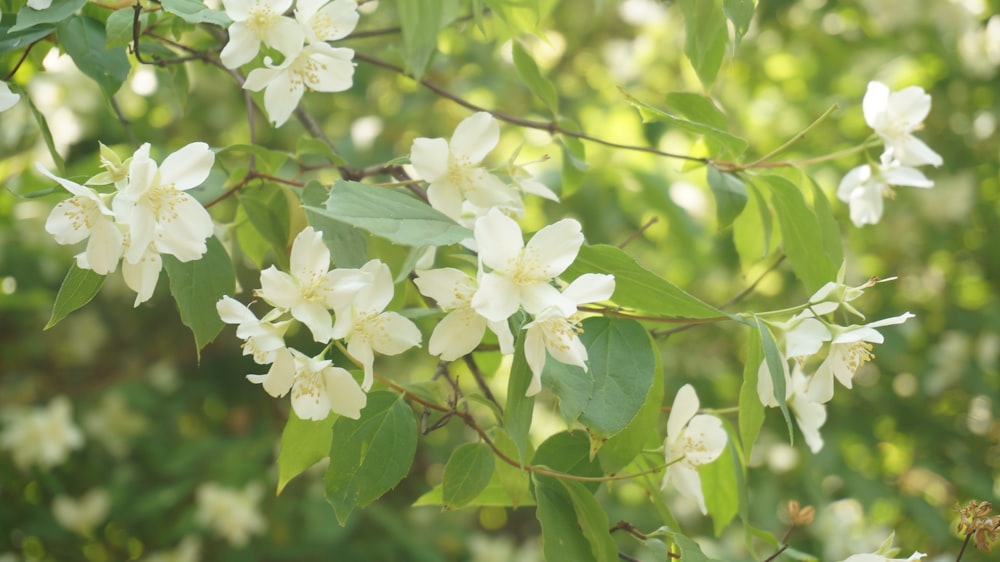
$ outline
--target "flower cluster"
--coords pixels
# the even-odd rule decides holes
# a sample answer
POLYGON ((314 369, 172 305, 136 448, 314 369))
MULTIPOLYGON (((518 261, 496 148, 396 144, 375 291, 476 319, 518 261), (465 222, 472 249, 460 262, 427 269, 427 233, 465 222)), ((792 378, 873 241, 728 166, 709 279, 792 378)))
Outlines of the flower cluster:
POLYGON ((293 18, 283 15, 292 7, 292 0, 224 0, 225 11, 233 22, 229 29, 229 40, 219 56, 227 68, 233 69, 252 61, 263 48, 269 49, 263 60, 264 67, 250 70, 243 87, 252 91, 264 90, 264 105, 270 120, 276 126, 284 125, 307 89, 322 92, 339 92, 351 88, 354 71, 354 50, 347 48, 334 48, 327 42, 343 38, 355 28, 359 17, 355 0, 297 0, 293 18))
POLYGON ((866 122, 883 141, 885 148, 879 162, 861 165, 849 171, 840 183, 837 193, 839 199, 849 204, 851 218, 856 226, 878 223, 883 213, 883 197, 893 197, 892 186, 896 185, 923 188, 933 187, 933 182, 914 166, 927 165, 940 166, 943 162, 940 156, 911 133, 920 128, 931 108, 931 97, 921 87, 913 86, 892 93, 885 84, 874 81, 869 83, 862 105, 866 122))
POLYGON ((302 419, 323 420, 332 412, 357 419, 366 403, 366 394, 374 382, 374 354, 396 355, 420 344, 421 335, 414 323, 395 312, 385 311, 394 294, 393 280, 388 266, 379 260, 372 260, 359 269, 343 268, 331 269, 330 253, 319 232, 308 226, 296 236, 291 249, 290 272, 280 271, 273 266, 261 272, 261 288, 254 293, 274 308, 259 319, 249 308, 227 295, 217 303, 218 313, 224 322, 237 325, 237 336, 244 340, 244 354, 251 355, 258 364, 272 364, 267 374, 246 376, 250 381, 261 384, 270 395, 280 397, 290 392, 293 411, 302 419), (345 340, 347 352, 364 367, 364 380, 360 386, 348 371, 319 356, 311 357, 285 345, 284 336, 293 320, 305 325, 317 343, 345 340))
POLYGON ((198 510, 196 516, 197 522, 202 526, 213 530, 236 548, 246 545, 252 535, 264 533, 266 522, 258 507, 263 493, 262 487, 256 482, 250 483, 242 490, 234 489, 209 482, 201 485, 197 491, 198 510))
POLYGON ((168 156, 159 167, 150 156, 150 144, 144 144, 124 163, 111 149, 101 145, 101 162, 105 171, 92 177, 83 185, 54 175, 39 165, 38 170, 70 192, 73 196, 55 205, 44 226, 58 243, 68 245, 87 240, 86 250, 76 255, 77 266, 104 275, 114 272, 121 259, 125 283, 137 293, 135 307, 152 297, 162 266, 161 254, 171 255, 184 262, 200 259, 207 251, 206 240, 213 234, 214 226, 206 209, 185 191, 198 186, 206 180, 214 163, 214 154, 205 143, 197 142, 188 145, 168 156), (114 185, 115 192, 100 193, 91 186, 114 185))
MULTIPOLYGON (((834 394, 834 379, 847 388, 852 388, 854 376, 861 366, 873 358, 873 344, 882 343, 885 339, 876 328, 903 323, 914 315, 908 312, 897 316, 859 325, 839 325, 828 319, 829 315, 841 309, 862 319, 864 317, 849 303, 880 280, 873 279, 858 287, 845 286, 842 278, 820 288, 798 314, 783 322, 768 322, 784 346, 782 361, 786 400, 793 413, 808 445, 813 452, 818 452, 824 445, 819 429, 826 421, 825 403, 831 400, 834 394), (813 373, 807 375, 805 370, 819 354, 824 345, 828 343, 826 353, 813 373), (788 360, 794 360, 792 370, 788 369, 788 360)), ((763 405, 770 407, 778 406, 771 372, 765 359, 761 364, 758 373, 758 393, 763 405)))
POLYGON ((72 404, 64 395, 53 399, 47 406, 19 414, 10 411, 4 431, 0 433, 0 447, 11 451, 16 466, 25 470, 36 464, 43 468, 52 468, 66 461, 71 451, 83 446, 84 436, 72 419, 72 404))
POLYGON ((522 193, 534 194, 558 202, 558 197, 545 185, 533 179, 519 177, 520 168, 513 166, 510 176, 514 185, 509 185, 482 165, 484 158, 499 142, 499 122, 487 112, 478 112, 459 123, 449 142, 442 138, 416 138, 412 143, 410 159, 419 177, 428 183, 427 198, 432 207, 465 226, 472 227, 478 218, 483 216, 492 209, 497 208, 509 214, 520 215, 523 211, 522 193))
POLYGON ((488 327, 498 336, 502 354, 513 353, 513 339, 508 320, 521 309, 534 318, 525 325, 525 358, 534 376, 526 394, 533 395, 541 391, 541 375, 548 354, 560 362, 587 369, 587 352, 579 338, 578 305, 606 300, 613 294, 615 285, 613 275, 584 274, 560 290, 553 283, 574 261, 584 240, 579 222, 573 219, 564 219, 541 229, 525 245, 519 224, 495 207, 476 221, 474 227, 475 243, 478 250, 478 273, 475 279, 458 270, 450 268, 418 271, 415 282, 422 294, 435 300, 448 314, 436 327, 431 337, 429 352, 446 360, 454 360, 472 351, 479 343, 488 327))

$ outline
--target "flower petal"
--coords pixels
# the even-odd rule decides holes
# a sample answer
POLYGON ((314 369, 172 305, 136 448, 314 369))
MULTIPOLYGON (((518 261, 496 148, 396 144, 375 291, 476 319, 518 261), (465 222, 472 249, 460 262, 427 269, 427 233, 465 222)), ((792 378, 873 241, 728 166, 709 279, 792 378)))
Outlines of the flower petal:
POLYGON ((442 361, 453 361, 473 351, 480 343, 485 333, 487 321, 470 308, 459 308, 446 315, 436 326, 430 338, 428 345, 428 352, 432 355, 439 356, 442 361))
POLYGON ((684 384, 679 390, 673 402, 667 425, 667 440, 674 439, 680 436, 684 428, 687 424, 696 414, 700 404, 696 393, 693 387, 689 384, 684 384))
POLYGON ((421 294, 432 299, 444 310, 449 310, 469 305, 477 288, 474 280, 465 273, 455 268, 443 268, 439 269, 418 271, 414 281, 421 294))
POLYGON ((160 180, 163 185, 172 185, 174 189, 184 191, 199 186, 209 177, 216 156, 205 142, 193 142, 166 157, 160 167, 160 180))
POLYGON ((525 396, 533 396, 539 393, 541 389, 541 377, 545 364, 547 358, 543 335, 540 326, 536 325, 527 329, 525 335, 524 351, 526 361, 532 373, 532 379, 526 391, 525 396))
POLYGON ((613 275, 607 274, 597 274, 589 273, 580 276, 568 285, 562 292, 563 296, 577 305, 602 301, 610 299, 615 289, 615 280, 613 275))
POLYGON ((309 226, 300 231, 294 239, 290 255, 290 274, 296 279, 307 284, 314 280, 326 276, 330 267, 330 252, 323 240, 321 232, 314 231, 313 227, 309 226))
POLYGON ((580 223, 574 219, 563 219, 538 231, 525 246, 522 264, 539 264, 532 269, 530 275, 537 279, 551 279, 563 273, 574 261, 584 240, 580 223))
POLYGON ((94 272, 103 275, 109 274, 115 270, 123 252, 123 233, 113 221, 99 214, 99 219, 95 221, 86 250, 87 259, 94 272))
POLYGON ((498 144, 500 131, 498 121, 490 114, 486 112, 477 112, 459 123, 454 132, 449 145, 451 152, 459 159, 469 164, 478 164, 498 144))
POLYGON ((243 21, 237 21, 228 28, 229 40, 220 53, 220 58, 225 68, 234 69, 253 60, 260 48, 260 39, 243 21))
POLYGON ((324 43, 320 43, 307 48, 314 50, 310 56, 311 60, 323 70, 307 74, 306 83, 311 89, 320 92, 339 92, 347 90, 352 86, 355 66, 352 60, 354 56, 354 50, 346 48, 334 48, 324 43))
POLYGON ((261 287, 256 293, 272 306, 287 310, 297 305, 302 300, 301 291, 298 285, 290 275, 277 269, 274 265, 260 272, 260 281, 261 287))
POLYGON ((277 74, 268 84, 264 96, 264 102, 269 118, 275 127, 279 127, 285 123, 298 105, 304 92, 304 85, 299 81, 292 81, 289 76, 289 71, 285 69, 277 74))
POLYGON ((397 355, 413 347, 420 345, 422 337, 420 331, 412 321, 395 312, 387 312, 379 315, 372 321, 376 323, 373 327, 381 337, 372 339, 371 344, 374 350, 384 355, 397 355))
POLYGON ((318 303, 311 301, 301 301, 290 309, 292 316, 307 326, 312 334, 315 341, 319 343, 325 343, 330 341, 333 336, 333 321, 329 312, 325 307, 318 303))
POLYGON ((450 154, 447 142, 444 138, 415 138, 411 146, 410 160, 420 179, 432 183, 443 177, 447 172, 450 154))
POLYGON ((863 99, 862 105, 864 117, 866 122, 872 129, 877 130, 883 128, 889 97, 889 87, 882 83, 877 81, 873 81, 868 84, 866 93, 863 99))
POLYGON ((924 121, 931 108, 931 96, 922 88, 918 86, 910 86, 889 94, 887 100, 887 105, 892 112, 911 124, 911 130, 924 121))
POLYGON ((361 411, 366 405, 367 396, 349 372, 339 367, 328 367, 322 371, 325 380, 330 409, 337 414, 353 419, 359 419, 361 411))
POLYGON ((505 321, 517 311, 520 305, 520 291, 508 277, 492 273, 486 273, 481 276, 479 283, 479 288, 473 296, 471 303, 476 312, 493 322, 500 322, 505 321))
POLYGON ((162 261, 159 254, 153 251, 146 251, 138 262, 133 263, 125 260, 122 265, 123 278, 127 286, 137 293, 134 304, 135 308, 140 304, 150 299, 153 294, 162 266, 162 261))
POLYGON ((521 230, 517 223, 497 209, 491 209, 487 214, 476 221, 474 228, 474 233, 479 253, 479 258, 481 263, 496 271, 507 274, 514 274, 517 270, 524 246, 521 230))

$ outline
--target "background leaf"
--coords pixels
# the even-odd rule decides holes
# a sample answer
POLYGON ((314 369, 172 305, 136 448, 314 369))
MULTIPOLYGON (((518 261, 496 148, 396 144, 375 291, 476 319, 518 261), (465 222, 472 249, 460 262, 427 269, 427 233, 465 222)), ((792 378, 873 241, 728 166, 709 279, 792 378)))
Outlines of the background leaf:
POLYGON ((728 227, 743 211, 746 206, 748 197, 745 185, 736 175, 722 172, 709 165, 707 169, 707 181, 715 198, 718 225, 720 229, 728 227))
POLYGON ((554 119, 558 119, 559 111, 558 95, 553 84, 542 75, 535 61, 525 50, 518 41, 513 41, 512 46, 512 51, 515 68, 521 80, 535 96, 542 100, 551 113, 554 119))
POLYGON ((95 20, 81 16, 72 16, 59 22, 56 27, 60 41, 67 54, 71 57, 78 68, 85 74, 95 80, 109 98, 115 94, 128 76, 131 67, 124 47, 106 48, 107 38, 104 26, 95 20))
POLYGON ((462 444, 454 449, 445 466, 442 483, 442 500, 445 508, 452 509, 463 506, 479 495, 489 483, 494 471, 494 453, 485 442, 462 444))
POLYGON ((207 252, 201 259, 185 262, 181 262, 171 255, 162 255, 163 265, 168 277, 171 292, 177 304, 183 323, 190 328, 194 336, 197 350, 200 356, 200 350, 215 338, 222 329, 224 325, 216 310, 216 304, 223 296, 232 294, 235 288, 235 275, 231 259, 214 235, 206 240, 207 252))
POLYGON ((336 415, 332 413, 324 420, 317 421, 311 420, 303 420, 297 417, 294 410, 290 410, 287 422, 281 436, 278 457, 278 473, 277 494, 280 494, 288 482, 329 454, 332 435, 332 426, 336 415))
POLYGON ((725 51, 728 38, 726 19, 715 0, 678 0, 684 14, 686 31, 685 38, 685 52, 705 88, 711 87, 720 68, 725 51))

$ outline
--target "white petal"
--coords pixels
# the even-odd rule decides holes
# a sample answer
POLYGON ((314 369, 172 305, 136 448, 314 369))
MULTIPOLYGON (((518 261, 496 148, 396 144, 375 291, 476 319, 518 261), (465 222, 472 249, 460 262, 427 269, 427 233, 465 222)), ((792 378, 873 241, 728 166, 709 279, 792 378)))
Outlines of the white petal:
POLYGON ((167 185, 172 184, 175 189, 183 191, 199 186, 209 177, 216 156, 205 142, 195 142, 187 145, 168 156, 162 163, 160 167, 161 184, 167 185))
POLYGON ((520 287, 520 302, 525 311, 531 314, 539 314, 547 308, 555 308, 562 317, 569 317, 577 311, 577 303, 559 291, 553 286, 546 282, 539 282, 534 284, 520 287))
POLYGON ((873 188, 860 188, 855 190, 851 195, 849 204, 850 216, 854 224, 859 227, 869 224, 877 224, 882 216, 884 204, 880 186, 876 186, 873 188))
POLYGON ((472 296, 477 288, 474 280, 462 271, 452 268, 443 268, 439 269, 419 271, 414 282, 423 295, 432 299, 444 310, 449 310, 467 305, 471 302, 472 296))
POLYGON ((183 192, 175 192, 157 218, 155 245, 159 252, 173 255, 183 262, 200 259, 207 251, 206 241, 215 231, 209 212, 194 198, 183 192))
POLYGON ((887 101, 887 105, 890 111, 904 119, 914 127, 922 123, 929 113, 931 106, 931 96, 925 92, 923 88, 916 86, 911 86, 889 94, 887 101))
POLYGON ((354 54, 352 49, 331 47, 325 43, 321 43, 308 48, 315 50, 310 56, 311 60, 322 69, 307 75, 306 83, 313 90, 320 92, 339 92, 347 90, 352 86, 355 65, 352 61, 354 54))
POLYGON ((266 88, 264 96, 264 103, 270 120, 275 127, 279 127, 285 123, 298 105, 304 92, 304 87, 301 82, 290 80, 287 69, 276 75, 266 88))
POLYGON ((89 242, 86 249, 87 259, 94 272, 103 275, 109 274, 114 271, 123 252, 123 233, 114 222, 99 214, 99 219, 94 223, 89 242))
POLYGON ((123 278, 127 286, 138 294, 134 303, 136 307, 140 304, 150 299, 154 291, 162 265, 160 255, 148 250, 136 264, 128 261, 123 262, 122 267, 123 278))
POLYGON ((533 396, 540 392, 541 388, 541 377, 545 364, 547 358, 543 335, 540 326, 536 325, 528 328, 525 334, 524 352, 526 361, 532 373, 532 379, 526 391, 526 396, 533 396))
POLYGON ((943 165, 943 160, 941 156, 929 147, 922 141, 911 135, 907 135, 899 140, 898 138, 894 146, 897 156, 901 163, 910 166, 917 166, 927 164, 937 167, 943 165))
POLYGON ((306 420, 320 421, 327 418, 331 410, 330 395, 327 389, 326 378, 321 372, 304 371, 300 369, 297 375, 291 391, 291 403, 296 415, 300 418, 306 420))
POLYGON ((275 359, 266 376, 262 379, 249 379, 253 382, 261 382, 265 391, 270 395, 274 397, 281 397, 288 393, 293 384, 297 367, 292 354, 288 349, 281 349, 275 355, 275 359))
POLYGON ((250 17, 251 9, 257 5, 256 0, 223 0, 223 5, 226 13, 233 21, 237 22, 245 20, 250 17))
POLYGON ((261 288, 257 293, 269 304, 275 307, 287 310, 298 304, 302 299, 300 288, 293 278, 287 273, 278 270, 274 265, 261 272, 260 279, 261 288))
POLYGON ((686 450, 685 461, 694 465, 706 464, 713 461, 719 457, 726 446, 728 438, 720 419, 712 415, 701 414, 693 416, 684 431, 685 440, 689 440, 695 446, 686 450))
POLYGON ((563 219, 538 231, 526 245, 522 262, 526 264, 538 264, 537 268, 532 268, 531 275, 537 279, 551 279, 563 273, 574 261, 584 240, 580 223, 573 219, 563 219))
POLYGON ((369 274, 371 282, 360 289, 356 294, 353 305, 356 310, 367 313, 378 313, 385 309, 392 299, 394 292, 393 278, 387 265, 375 258, 364 265, 360 270, 369 274))
POLYGON ((563 291, 563 296, 578 305, 602 301, 610 299, 615 289, 615 280, 613 275, 588 273, 580 276, 572 282, 563 291))
POLYGON ((234 69, 251 61, 258 54, 260 47, 260 41, 256 34, 242 21, 237 21, 228 28, 229 40, 220 54, 220 58, 225 68, 234 69))
POLYGON ((290 311, 293 317, 307 326, 312 334, 315 341, 319 343, 325 343, 330 341, 333 336, 333 321, 329 312, 325 307, 318 303, 310 301, 303 301, 290 308, 290 311))
POLYGON ((701 512, 707 515, 707 510, 701 486, 701 481, 697 471, 682 462, 668 466, 667 471, 670 479, 673 483, 673 486, 684 496, 694 499, 697 503, 701 512))
POLYGON ((384 355, 397 355, 415 346, 419 346, 422 338, 419 330, 412 321, 395 312, 387 312, 381 314, 373 320, 375 328, 381 336, 370 341, 374 350, 384 355))
POLYGON ((440 138, 415 138, 411 146, 410 160, 419 177, 426 182, 434 182, 443 176, 447 172, 450 155, 447 140, 440 138))
POLYGON ((428 201, 431 207, 456 221, 461 223, 463 212, 463 207, 465 203, 459 186, 453 182, 446 176, 444 176, 428 184, 427 193, 428 201))
POLYGON ((667 431, 668 439, 675 439, 682 433, 683 429, 687 424, 696 414, 700 404, 694 388, 689 384, 684 384, 679 390, 673 402, 667 425, 667 431))
POLYGON ((496 271, 511 275, 516 272, 524 245, 521 230, 517 223, 497 209, 491 209, 487 214, 476 221, 474 231, 481 263, 496 271))
POLYGON ((326 276, 330 266, 330 252, 323 240, 322 233, 315 230, 310 226, 302 230, 293 241, 290 257, 290 274, 296 279, 307 284, 315 279, 326 276))
POLYGON ((829 329, 820 321, 814 318, 805 318, 794 328, 786 332, 785 339, 786 348, 785 355, 790 358, 810 356, 816 353, 822 346, 823 342, 830 340, 832 336, 829 329))
POLYGON ((852 168, 844 177, 841 181, 838 187, 837 194, 838 199, 844 202, 849 202, 854 191, 871 178, 871 167, 867 164, 852 168))
POLYGON ((915 168, 906 166, 898 166, 883 171, 883 178, 889 185, 896 185, 923 188, 933 188, 934 182, 926 177, 921 171, 915 168))
POLYGON ((270 25, 266 27, 261 38, 266 44, 276 49, 287 57, 294 57, 302 48, 305 38, 305 34, 297 22, 290 18, 282 16, 273 20, 270 25))
POLYGON ((443 318, 434 329, 428 344, 428 352, 432 355, 438 356, 445 361, 453 361, 473 351, 480 343, 485 333, 487 321, 469 308, 461 308, 452 311, 443 318))
POLYGON ((479 287, 472 299, 471 305, 478 313, 491 321, 498 322, 505 321, 517 311, 520 305, 520 291, 508 277, 492 273, 487 273, 482 276, 479 283, 479 287))
POLYGON ((487 327, 497 336, 500 353, 506 355, 514 354, 514 338, 509 325, 507 321, 499 322, 487 321, 487 327))
POLYGON ((54 175, 38 163, 36 163, 36 169, 45 176, 60 184, 65 189, 74 195, 81 196, 94 200, 98 200, 96 195, 91 189, 66 179, 54 175))
POLYGON ((284 67, 270 68, 255 68, 249 73, 243 85, 243 89, 249 90, 255 92, 265 88, 280 74, 284 71, 284 67))
POLYGON ((57 243, 64 245, 74 244, 85 239, 90 235, 93 222, 100 214, 95 203, 87 197, 75 196, 58 203, 51 211, 45 223, 45 230, 52 235, 57 243))
POLYGON ((811 401, 807 396, 795 395, 790 404, 795 415, 796 421, 811 451, 817 454, 822 448, 824 443, 819 430, 826 420, 826 409, 823 404, 811 401))
POLYGON ((322 372, 326 382, 326 387, 331 410, 340 415, 353 419, 359 419, 361 411, 366 405, 367 397, 353 377, 348 371, 338 367, 328 367, 322 372))
MULTIPOLYGON (((321 9, 321 17, 325 17, 327 25, 323 30, 324 34, 317 38, 322 41, 331 41, 340 39, 348 35, 354 30, 359 19, 359 15, 357 11, 357 3, 353 0, 334 0, 321 9)), ((304 1, 300 0, 298 6, 302 5, 304 1)))
POLYGON ((570 327, 556 333, 550 334, 546 334, 546 349, 553 358, 562 363, 579 367, 585 371, 587 370, 588 353, 578 336, 572 331, 570 327))
POLYGON ((862 107, 866 123, 873 129, 878 130, 882 128, 888 103, 889 93, 889 89, 884 83, 873 81, 868 84, 867 91, 863 99, 862 107))
POLYGON ((451 151, 457 158, 462 159, 471 164, 478 164, 495 147, 499 140, 499 123, 491 114, 484 112, 478 112, 463 120, 456 128, 449 144, 451 151))
POLYGON ((13 93, 5 82, 0 82, 0 112, 5 111, 10 108, 18 102, 20 97, 19 94, 13 93))
POLYGON ((227 324, 240 324, 252 322, 256 322, 258 319, 249 308, 230 296, 225 296, 216 303, 216 308, 221 320, 227 324))
POLYGON ((366 392, 370 390, 374 380, 374 372, 373 368, 374 360, 374 356, 372 348, 369 342, 362 338, 355 338, 348 339, 347 346, 347 351, 356 361, 362 365, 364 372, 364 378, 362 384, 362 390, 366 392))
POLYGON ((896 325, 904 323, 907 320, 916 316, 908 311, 900 315, 876 321, 866 324, 867 327, 872 328, 881 327, 891 325, 896 325))

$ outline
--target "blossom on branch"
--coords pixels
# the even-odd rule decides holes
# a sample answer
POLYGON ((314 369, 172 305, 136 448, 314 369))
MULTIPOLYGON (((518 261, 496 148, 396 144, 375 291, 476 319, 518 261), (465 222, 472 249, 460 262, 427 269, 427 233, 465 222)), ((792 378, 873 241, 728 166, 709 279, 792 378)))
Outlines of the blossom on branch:
POLYGON ((343 38, 353 31, 359 19, 356 0, 335 0, 331 2, 324 0, 298 0, 296 4, 295 17, 305 34, 305 40, 307 44, 337 40, 343 38))
POLYGON ((726 446, 728 438, 720 419, 714 416, 705 414, 697 414, 700 404, 694 388, 689 384, 685 384, 678 392, 673 403, 667 424, 667 435, 664 443, 665 459, 668 464, 662 483, 664 489, 669 482, 684 496, 694 499, 697 503, 701 512, 707 515, 707 510, 697 467, 712 462, 718 458, 726 446))
POLYGON ((243 355, 251 355, 257 364, 268 364, 273 362, 277 351, 285 347, 283 337, 290 323, 286 321, 274 323, 270 321, 282 312, 278 309, 274 309, 266 315, 264 319, 258 319, 248 307, 228 296, 224 296, 216 305, 218 314, 224 323, 237 325, 236 336, 244 340, 243 349, 243 355))
POLYGON ((858 227, 879 222, 883 212, 883 199, 887 197, 891 198, 895 195, 891 187, 895 185, 922 188, 931 188, 935 184, 916 168, 905 166, 898 160, 887 158, 888 152, 882 156, 881 164, 875 167, 865 164, 852 169, 847 173, 838 186, 837 196, 840 200, 849 204, 851 221, 858 227))
POLYGON ((885 143, 888 156, 906 166, 915 166, 927 164, 939 166, 943 163, 942 158, 922 141, 913 136, 912 132, 920 128, 931 108, 931 97, 921 87, 911 86, 896 92, 890 92, 889 87, 879 81, 872 81, 868 85, 862 104, 865 121, 885 143))
POLYGON ((291 391, 291 405, 297 417, 306 420, 324 420, 332 412, 357 420, 368 399, 349 372, 342 368, 333 366, 330 360, 309 357, 294 349, 282 348, 275 352, 274 361, 267 374, 251 374, 246 376, 249 381, 261 385, 268 394, 274 397, 282 397, 291 391))
POLYGON ((291 6, 293 0, 223 0, 226 14, 234 22, 229 28, 229 40, 219 55, 225 67, 233 69, 251 61, 258 53, 262 43, 279 51, 286 57, 290 57, 302 47, 305 37, 305 33, 296 21, 283 15, 291 6))

